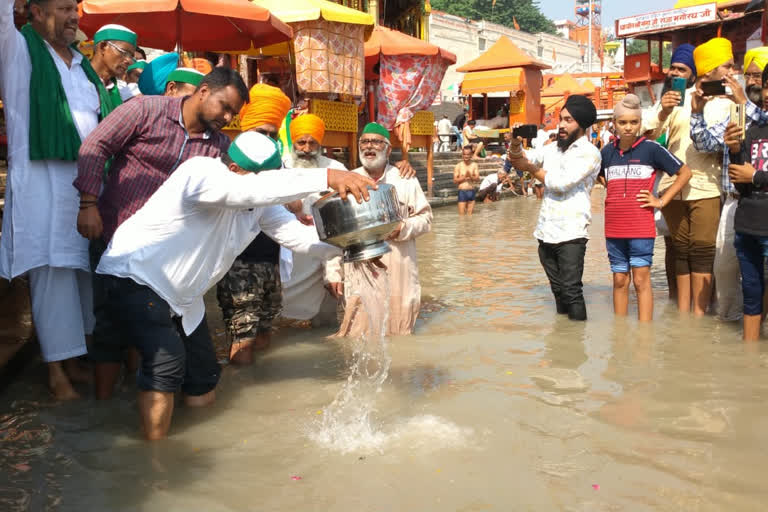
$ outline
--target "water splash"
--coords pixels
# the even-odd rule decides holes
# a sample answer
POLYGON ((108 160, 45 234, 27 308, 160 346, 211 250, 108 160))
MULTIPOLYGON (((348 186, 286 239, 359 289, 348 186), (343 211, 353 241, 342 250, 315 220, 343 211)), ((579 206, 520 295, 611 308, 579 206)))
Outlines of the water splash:
POLYGON ((381 450, 387 436, 374 424, 375 399, 388 375, 391 359, 388 352, 386 330, 388 320, 390 291, 386 272, 373 268, 371 263, 363 262, 345 265, 345 292, 348 308, 352 302, 359 302, 360 312, 367 317, 367 327, 360 336, 349 339, 350 353, 348 357, 349 373, 347 380, 331 404, 324 409, 321 419, 309 436, 316 442, 328 448, 346 453, 363 449, 381 450))

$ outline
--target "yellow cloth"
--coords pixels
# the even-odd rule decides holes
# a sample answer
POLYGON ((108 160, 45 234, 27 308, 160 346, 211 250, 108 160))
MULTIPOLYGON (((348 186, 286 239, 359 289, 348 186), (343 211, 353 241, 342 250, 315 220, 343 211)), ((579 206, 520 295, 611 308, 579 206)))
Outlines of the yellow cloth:
POLYGON ((697 75, 701 76, 705 75, 733 58, 732 44, 728 39, 715 37, 698 46, 694 49, 693 56, 696 67, 697 75))
POLYGON ((753 62, 759 67, 762 72, 768 63, 768 47, 764 46, 760 47, 754 48, 746 52, 744 59, 744 70, 745 72, 752 62, 753 62))
POLYGON ((240 123, 242 131, 247 131, 259 126, 266 124, 271 124, 279 128, 282 122, 291 106, 291 101, 280 89, 266 84, 256 84, 251 89, 249 95, 249 103, 244 106, 240 113, 240 123))
POLYGON ((295 141, 299 138, 305 135, 309 135, 320 144, 322 143, 325 131, 325 126, 323 120, 315 114, 304 114, 298 116, 291 121, 290 126, 290 131, 291 139, 295 141))

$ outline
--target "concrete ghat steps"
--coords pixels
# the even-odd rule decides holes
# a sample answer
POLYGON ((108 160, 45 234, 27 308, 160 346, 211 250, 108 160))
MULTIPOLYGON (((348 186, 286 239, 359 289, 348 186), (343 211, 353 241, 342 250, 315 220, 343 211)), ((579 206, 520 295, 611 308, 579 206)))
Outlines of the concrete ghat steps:
MULTIPOLYGON (((435 153, 433 160, 433 196, 443 198, 457 195, 457 189, 453 181, 453 171, 457 163, 461 162, 461 155, 455 151, 451 153, 435 153)), ((425 192, 427 188, 427 156, 425 152, 410 152, 409 161, 416 170, 416 176, 425 192)), ((496 158, 477 159, 480 175, 484 176, 503 169, 503 160, 496 158)), ((393 150, 390 160, 394 162, 402 159, 400 150, 393 150)), ((347 162, 347 155, 336 153, 333 157, 343 162, 347 162)))

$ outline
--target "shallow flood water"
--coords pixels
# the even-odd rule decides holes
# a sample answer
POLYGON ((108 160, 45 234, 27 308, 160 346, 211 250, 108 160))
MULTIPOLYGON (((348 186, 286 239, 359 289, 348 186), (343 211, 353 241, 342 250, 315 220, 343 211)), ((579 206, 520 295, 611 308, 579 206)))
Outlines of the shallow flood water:
POLYGON ((418 242, 424 305, 415 336, 389 339, 390 371, 380 390, 365 438, 336 439, 332 447, 317 441, 324 411, 346 383, 349 352, 340 341, 325 340, 330 331, 284 329, 252 368, 226 368, 214 408, 204 410, 177 409, 170 440, 149 446, 138 438, 134 391, 128 385, 109 403, 51 404, 41 390, 42 370, 30 371, 0 396, 0 510, 119 511, 569 511, 751 511, 764 509, 768 493, 765 483, 768 381, 763 346, 749 351, 740 340, 740 328, 711 319, 680 318, 667 298, 663 267, 663 239, 658 239, 653 277, 656 303, 654 325, 638 326, 633 300, 628 319, 614 319, 611 307, 611 279, 602 235, 601 190, 597 190, 584 278, 589 320, 578 324, 557 316, 532 235, 540 203, 523 197, 477 207, 473 218, 459 218, 454 208, 437 209, 433 232, 418 242))

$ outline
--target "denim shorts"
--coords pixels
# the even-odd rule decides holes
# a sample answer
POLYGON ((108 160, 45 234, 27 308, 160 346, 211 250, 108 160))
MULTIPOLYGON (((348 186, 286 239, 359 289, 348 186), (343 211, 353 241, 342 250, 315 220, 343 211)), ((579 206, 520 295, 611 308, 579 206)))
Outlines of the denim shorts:
POLYGON ((645 267, 650 267, 652 262, 655 238, 606 238, 606 245, 611 271, 615 273, 628 273, 630 268, 645 267))
POLYGON ((476 194, 476 190, 458 190, 458 202, 471 202, 475 201, 476 194))

